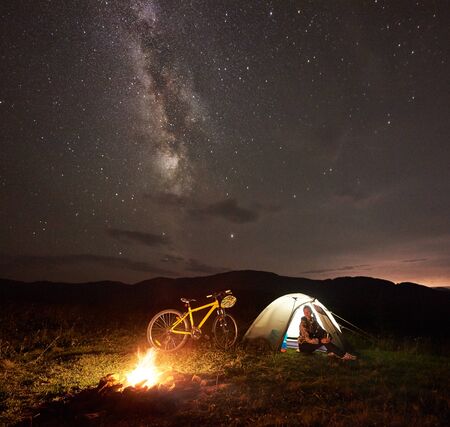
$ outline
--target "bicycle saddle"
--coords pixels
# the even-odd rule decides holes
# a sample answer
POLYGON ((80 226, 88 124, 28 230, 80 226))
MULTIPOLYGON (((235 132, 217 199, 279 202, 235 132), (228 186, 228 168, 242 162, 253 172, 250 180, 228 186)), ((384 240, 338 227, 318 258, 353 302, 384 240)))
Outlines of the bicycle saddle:
POLYGON ((197 300, 195 299, 181 298, 181 301, 184 303, 189 304, 190 302, 194 302, 197 300))

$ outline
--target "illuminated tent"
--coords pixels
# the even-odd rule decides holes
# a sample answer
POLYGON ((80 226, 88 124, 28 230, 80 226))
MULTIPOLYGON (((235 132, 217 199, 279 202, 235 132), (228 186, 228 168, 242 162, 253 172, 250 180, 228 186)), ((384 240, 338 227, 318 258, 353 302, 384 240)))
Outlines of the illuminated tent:
POLYGON ((297 341, 299 334, 299 327, 303 311, 303 306, 308 305, 311 307, 313 314, 322 328, 332 336, 332 342, 339 347, 343 349, 342 331, 340 327, 329 310, 316 299, 307 295, 299 293, 295 293, 282 296, 275 300, 262 311, 246 332, 244 339, 248 341, 255 340, 262 340, 267 341, 272 349, 279 350, 285 338, 287 343, 287 348, 297 348, 297 341))

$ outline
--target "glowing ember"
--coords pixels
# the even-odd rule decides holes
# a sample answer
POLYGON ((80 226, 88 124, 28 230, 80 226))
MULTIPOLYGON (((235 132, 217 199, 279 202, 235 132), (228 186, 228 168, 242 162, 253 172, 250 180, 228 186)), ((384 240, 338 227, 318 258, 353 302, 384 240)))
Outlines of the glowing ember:
POLYGON ((126 375, 126 380, 127 386, 139 387, 145 387, 149 388, 159 383, 159 380, 163 372, 158 369, 155 362, 156 353, 153 349, 149 349, 146 354, 142 356, 138 353, 138 357, 139 361, 137 367, 132 371, 126 375))

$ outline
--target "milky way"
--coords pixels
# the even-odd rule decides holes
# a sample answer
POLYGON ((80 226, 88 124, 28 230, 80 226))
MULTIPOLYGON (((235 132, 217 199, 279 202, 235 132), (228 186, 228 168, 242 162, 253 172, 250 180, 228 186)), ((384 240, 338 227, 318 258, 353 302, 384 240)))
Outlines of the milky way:
POLYGON ((161 190, 178 194, 192 190, 192 162, 190 158, 189 146, 196 143, 204 137, 203 125, 206 117, 189 76, 189 70, 184 69, 183 64, 178 63, 168 40, 167 33, 159 19, 157 6, 152 2, 140 2, 132 5, 133 19, 129 19, 128 31, 131 36, 130 47, 131 58, 142 89, 140 96, 140 106, 141 122, 138 130, 151 149, 147 155, 152 158, 153 170, 162 177, 161 190))
POLYGON ((169 276, 207 274, 232 269, 255 269, 315 278, 366 274, 398 281, 415 281, 433 285, 450 284, 450 182, 448 74, 448 6, 446 2, 361 1, 356 3, 299 1, 290 2, 98 0, 72 3, 50 1, 12 2, 2 8, 2 25, 0 102, 2 154, 0 158, 0 276, 21 279, 82 280, 115 279, 131 282, 157 275, 169 276))

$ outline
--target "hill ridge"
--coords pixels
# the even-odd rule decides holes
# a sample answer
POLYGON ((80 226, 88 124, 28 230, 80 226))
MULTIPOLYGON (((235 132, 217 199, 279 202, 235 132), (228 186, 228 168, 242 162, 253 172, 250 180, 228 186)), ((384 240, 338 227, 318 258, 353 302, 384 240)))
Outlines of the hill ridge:
POLYGON ((100 315, 109 316, 113 313, 118 319, 129 317, 130 312, 139 313, 144 324, 156 312, 165 308, 184 309, 179 297, 195 298, 200 302, 204 300, 206 295, 218 290, 231 289, 239 301, 231 311, 241 320, 243 325, 250 324, 263 308, 276 298, 285 294, 297 292, 316 297, 331 310, 355 324, 373 331, 381 331, 385 334, 395 333, 404 335, 417 336, 437 335, 446 337, 450 335, 448 316, 450 309, 450 292, 439 291, 425 286, 406 282, 398 284, 382 279, 360 276, 353 277, 349 276, 322 280, 281 276, 274 273, 247 270, 222 273, 208 276, 173 278, 155 278, 133 284, 110 281, 79 283, 35 282, 30 283, 6 280, 0 280, 0 306, 7 304, 30 305, 33 310, 38 306, 86 307, 100 315), (430 329, 430 323, 437 326, 430 329))

